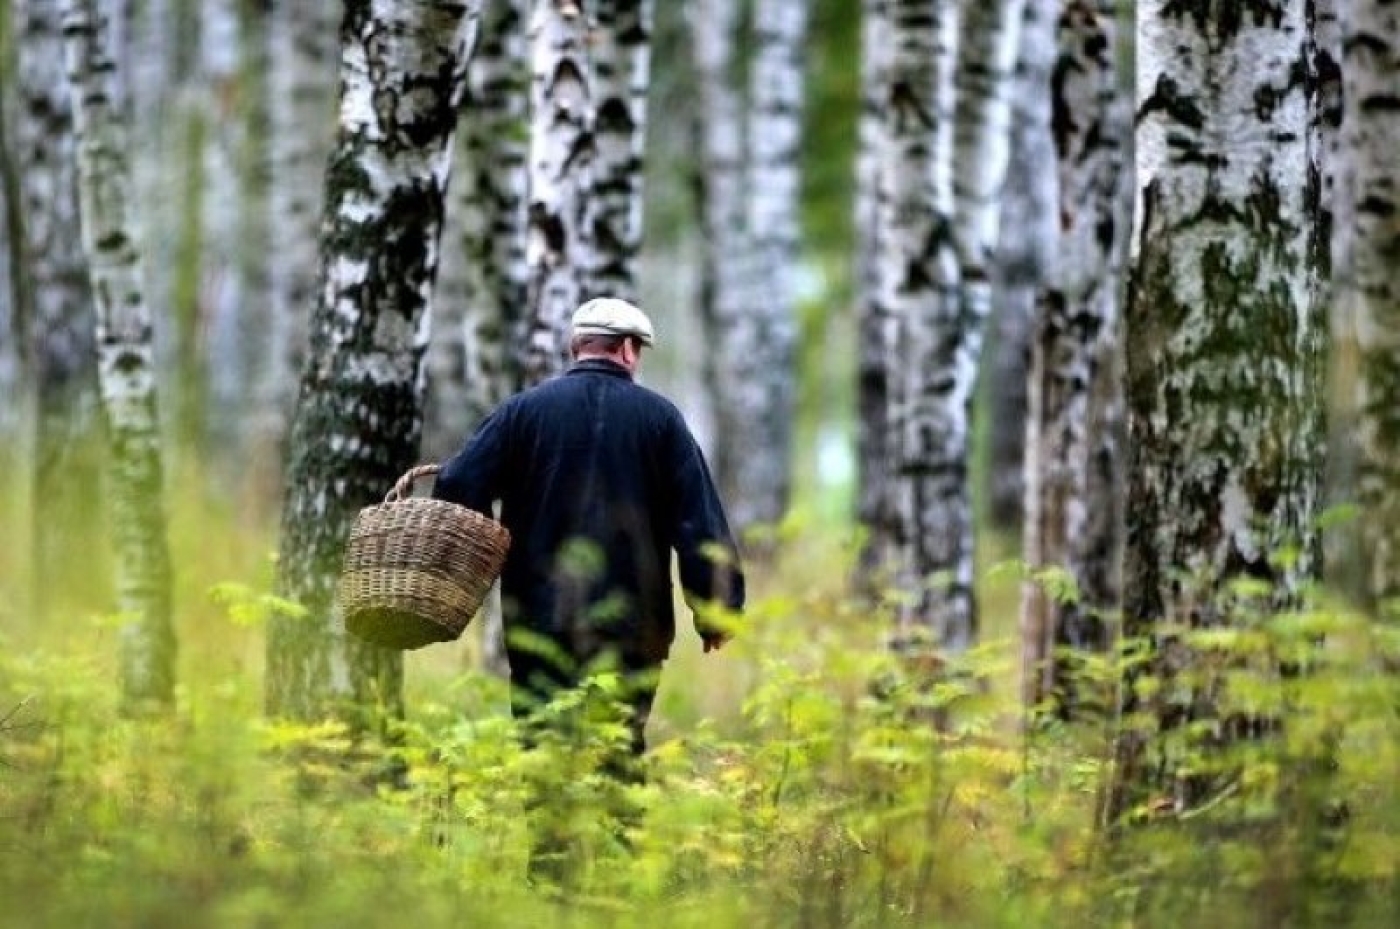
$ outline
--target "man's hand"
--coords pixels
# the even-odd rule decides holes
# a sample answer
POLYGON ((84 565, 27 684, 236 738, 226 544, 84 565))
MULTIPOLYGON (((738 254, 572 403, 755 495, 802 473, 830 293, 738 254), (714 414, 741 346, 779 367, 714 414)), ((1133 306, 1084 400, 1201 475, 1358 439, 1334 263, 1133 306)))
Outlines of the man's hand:
POLYGON ((718 651, 730 640, 731 636, 723 633, 702 635, 703 652, 708 653, 712 651, 718 651))

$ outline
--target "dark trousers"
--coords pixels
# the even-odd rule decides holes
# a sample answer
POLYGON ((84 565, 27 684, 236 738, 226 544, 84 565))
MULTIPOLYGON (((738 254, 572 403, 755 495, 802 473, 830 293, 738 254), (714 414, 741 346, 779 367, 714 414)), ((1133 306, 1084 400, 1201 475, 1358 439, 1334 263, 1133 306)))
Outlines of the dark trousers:
POLYGON ((630 735, 630 754, 635 758, 643 754, 646 747, 645 732, 659 683, 662 662, 634 659, 620 653, 606 654, 572 667, 561 667, 561 661, 530 652, 512 651, 508 655, 511 671, 511 708, 513 716, 523 724, 527 745, 533 742, 531 731, 541 725, 537 712, 562 691, 584 686, 590 673, 600 669, 614 669, 621 675, 621 686, 615 697, 625 713, 630 735))

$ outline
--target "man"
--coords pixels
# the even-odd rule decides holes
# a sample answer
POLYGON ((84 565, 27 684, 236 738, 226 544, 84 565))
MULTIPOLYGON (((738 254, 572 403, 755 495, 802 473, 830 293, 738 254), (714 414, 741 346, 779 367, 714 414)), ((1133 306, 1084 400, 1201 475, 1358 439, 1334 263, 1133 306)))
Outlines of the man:
POLYGON ((523 718, 559 689, 579 685, 591 669, 608 664, 624 673, 634 755, 645 749, 643 732, 675 631, 670 569, 671 550, 677 552, 682 589, 707 653, 724 645, 728 632, 708 622, 710 603, 738 612, 744 604, 745 588, 737 550, 707 465, 680 412, 671 402, 634 382, 643 348, 655 344, 652 322, 640 309, 620 299, 597 298, 580 305, 572 317, 571 352, 576 362, 565 374, 513 397, 494 410, 438 476, 434 496, 489 514, 493 500, 502 501, 501 520, 512 534, 512 546, 500 579, 514 714, 523 718))

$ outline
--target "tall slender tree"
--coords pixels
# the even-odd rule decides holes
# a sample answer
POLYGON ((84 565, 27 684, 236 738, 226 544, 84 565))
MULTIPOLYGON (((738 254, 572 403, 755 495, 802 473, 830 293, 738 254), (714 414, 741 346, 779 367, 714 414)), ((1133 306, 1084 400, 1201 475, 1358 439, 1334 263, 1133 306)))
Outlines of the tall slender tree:
POLYGON ((527 263, 530 273, 527 302, 530 317, 528 341, 525 350, 524 382, 534 384, 562 370, 568 363, 568 323, 583 293, 585 270, 595 264, 583 221, 586 197, 591 186, 596 149, 592 121, 595 98, 594 77, 588 53, 588 20, 578 0, 534 0, 530 30, 532 72, 527 263))
MULTIPOLYGON (((0 342, 0 392, 13 399, 0 414, 0 437, 11 450, 19 447, 26 405, 21 399, 27 396, 25 371, 29 338, 25 308, 29 300, 25 281, 26 269, 22 251, 24 232, 21 216, 21 186, 12 130, 14 124, 13 103, 9 94, 0 93, 0 229, 4 232, 0 245, 0 332, 6 335, 0 342)), ((11 6, 0 3, 0 86, 13 86, 15 69, 11 6)))
POLYGON ((1056 159, 1051 128, 1051 78, 1056 60, 1056 21, 1060 0, 1024 3, 1014 83, 1007 175, 999 205, 998 242, 994 264, 989 353, 983 363, 981 392, 987 405, 988 463, 986 512, 991 526, 1006 532, 1020 533, 1023 521, 1028 371, 1036 302, 1053 264, 1059 228, 1056 173, 1046 169, 1056 159))
POLYGON ((19 118, 17 134, 22 203, 24 301, 33 345, 28 347, 35 394, 33 512, 34 607, 40 614, 63 584, 62 574, 80 517, 94 502, 74 495, 92 493, 95 474, 82 453, 84 442, 94 434, 97 421, 92 297, 80 234, 72 108, 64 80, 59 0, 25 0, 17 6, 19 118))
MULTIPOLYGON (((520 385, 517 351, 524 343, 522 324, 528 278, 525 260, 525 228, 528 175, 529 44, 526 32, 529 0, 503 0, 487 5, 483 11, 479 46, 469 65, 451 186, 441 272, 433 300, 433 338, 429 351, 428 423, 424 438, 425 457, 436 460, 453 452, 490 410, 520 385)), ((494 590, 480 621, 481 665, 497 674, 508 673, 498 595, 494 590)))
POLYGON ((654 11, 653 0, 597 0, 591 43, 594 100, 593 129, 595 153, 589 194, 586 201, 585 230, 591 241, 592 265, 585 269, 584 296, 614 296, 634 301, 637 296, 636 260, 642 238, 643 167, 654 11))
POLYGON ((528 45, 526 31, 528 0, 510 0, 488 5, 483 11, 479 47, 469 65, 453 167, 441 270, 433 301, 433 336, 429 358, 428 426, 425 435, 425 456, 436 459, 454 451, 488 412, 519 385, 517 360, 526 283, 524 255, 527 184, 528 45))
POLYGON ((971 514, 967 496, 967 439, 975 360, 962 336, 958 257, 953 236, 954 77, 961 26, 959 4, 892 0, 890 11, 891 62, 882 109, 884 119, 879 222, 881 302, 890 310, 895 335, 890 341, 889 421, 892 476, 890 552, 894 583, 901 592, 897 645, 932 644, 958 649, 970 645, 975 630, 972 609, 971 514))
POLYGON ((322 213, 322 176, 335 136, 336 71, 338 4, 275 2, 269 12, 269 133, 267 145, 270 223, 267 314, 256 377, 253 436, 256 462, 261 466, 280 460, 296 395, 298 377, 307 349, 309 321, 318 300, 318 227, 322 213))
POLYGON ((121 670, 123 695, 129 707, 174 700, 176 642, 171 619, 169 555, 164 514, 162 467, 151 312, 145 300, 139 255, 130 208, 131 174, 124 118, 116 96, 117 80, 128 64, 113 56, 110 30, 112 5, 104 9, 98 0, 63 0, 63 50, 74 121, 81 200, 81 228, 95 300, 100 389, 107 422, 110 499, 119 610, 128 619, 122 628, 121 670))
POLYGON ((1396 181, 1395 158, 1400 141, 1400 5, 1382 0, 1356 0, 1351 8, 1346 66, 1346 118, 1350 136, 1348 148, 1354 183, 1354 224, 1349 235, 1351 247, 1351 277, 1355 289, 1356 329, 1360 350, 1358 495, 1363 515, 1362 528, 1367 563, 1366 594, 1373 604, 1384 605, 1400 595, 1400 425, 1400 281, 1396 280, 1395 263, 1400 251, 1400 194, 1396 181))
POLYGON ((1128 115, 1116 68, 1117 26, 1121 12, 1117 0, 1066 0, 1056 25, 1058 52, 1052 85, 1054 138, 1058 161, 1058 202, 1053 210, 1062 227, 1053 279, 1041 296, 1032 349, 1026 467, 1026 513, 1025 560, 1031 568, 1059 567, 1067 571, 1080 588, 1077 600, 1056 600, 1041 584, 1027 584, 1021 609, 1024 699, 1032 705, 1052 696, 1073 704, 1075 683, 1064 650, 1102 650, 1107 644, 1105 613, 1115 606, 1091 579, 1090 522, 1096 509, 1117 510, 1116 500, 1090 495, 1097 484, 1090 479, 1103 421, 1095 419, 1095 386, 1119 374, 1115 359, 1119 316, 1117 272, 1127 232, 1121 194, 1129 147, 1128 115))
POLYGON ((365 723, 364 710, 396 710, 401 701, 402 655, 348 638, 332 597, 347 530, 359 508, 376 500, 416 458, 421 431, 428 302, 436 270, 452 140, 470 46, 474 40, 480 7, 451 0, 359 0, 348 4, 341 28, 341 96, 339 133, 326 175, 320 297, 312 318, 310 347, 293 424, 278 573, 280 593, 307 608, 308 617, 276 616, 268 629, 267 707, 272 714, 311 719, 338 712, 354 723, 365 723))
POLYGON ((855 268, 859 354, 857 377, 857 521, 867 532, 860 559, 859 589, 873 595, 880 583, 879 573, 888 556, 881 549, 889 537, 890 504, 888 412, 893 344, 891 308, 883 304, 880 280, 882 266, 880 245, 881 171, 885 159, 884 120, 890 59, 890 0, 863 0, 861 18, 860 106, 853 223, 857 244, 855 268))
MULTIPOLYGON (((1182 673, 1195 659, 1177 629, 1234 622, 1226 580, 1245 575, 1267 586, 1273 606, 1287 606, 1317 569, 1315 524, 1321 444, 1321 363, 1324 327, 1316 294, 1319 260, 1316 238, 1321 182, 1311 125, 1315 86, 1311 62, 1311 21, 1304 3, 1274 4, 1266 15, 1149 0, 1137 6, 1136 204, 1131 283, 1126 309, 1127 393, 1132 443, 1124 591, 1124 632, 1149 648, 1140 672, 1154 676, 1158 687, 1136 687, 1137 671, 1124 689, 1124 719, 1153 719, 1150 729, 1180 738, 1210 732, 1208 749, 1252 731, 1253 723, 1222 712, 1216 683, 1203 685, 1182 673)), ((1182 813, 1214 798, 1226 785, 1209 773, 1186 769, 1186 754, 1130 725, 1120 738, 1110 813, 1120 815, 1150 805, 1161 814, 1182 813)))
POLYGON ((744 3, 714 0, 691 8, 691 24, 700 98, 698 117, 700 215, 702 230, 702 311, 707 339, 713 346, 708 383, 716 422, 713 457, 716 476, 740 533, 779 521, 787 510, 791 490, 796 340, 796 270, 799 257, 799 167, 804 97, 803 50, 807 26, 806 0, 756 0, 747 18, 744 3), (745 34, 751 38, 751 58, 743 58, 745 34))

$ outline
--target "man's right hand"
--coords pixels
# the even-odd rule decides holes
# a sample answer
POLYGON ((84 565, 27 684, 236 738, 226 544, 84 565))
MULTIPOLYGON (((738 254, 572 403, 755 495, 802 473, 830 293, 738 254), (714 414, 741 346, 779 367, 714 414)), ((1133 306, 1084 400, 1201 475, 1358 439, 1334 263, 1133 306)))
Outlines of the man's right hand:
POLYGON ((730 635, 719 633, 714 634, 702 635, 703 651, 707 653, 721 649, 731 639, 730 635))

